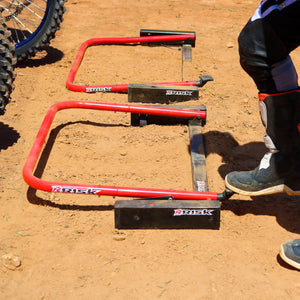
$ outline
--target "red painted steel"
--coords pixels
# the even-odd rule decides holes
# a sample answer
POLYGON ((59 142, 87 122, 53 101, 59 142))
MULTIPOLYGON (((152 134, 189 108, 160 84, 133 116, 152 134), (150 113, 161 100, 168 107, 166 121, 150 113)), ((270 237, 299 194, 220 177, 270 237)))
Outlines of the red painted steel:
MULTIPOLYGON (((179 35, 152 36, 148 37, 132 37, 110 38, 96 38, 90 39, 82 43, 77 54, 67 78, 66 86, 69 90, 77 92, 89 92, 87 93, 96 92, 128 92, 128 84, 110 85, 97 85, 93 86, 77 85, 73 83, 75 77, 79 67, 81 63, 85 52, 88 47, 94 45, 114 45, 131 44, 154 43, 162 42, 179 41, 183 41, 191 39, 194 40, 195 36, 192 34, 183 34, 179 35)), ((198 81, 181 81, 179 82, 171 82, 149 83, 148 84, 166 85, 189 86, 196 86, 198 81)))
POLYGON ((152 114, 165 116, 184 117, 194 118, 200 115, 202 118, 206 118, 206 112, 202 111, 175 109, 156 107, 152 107, 133 105, 127 105, 92 102, 74 101, 57 102, 50 107, 44 119, 23 169, 23 178, 28 185, 36 189, 51 192, 59 192, 85 194, 130 197, 156 197, 171 196, 175 199, 192 200, 217 200, 218 193, 212 192, 184 191, 179 190, 153 189, 126 187, 83 184, 57 182, 45 181, 33 175, 34 169, 43 147, 46 138, 56 113, 61 110, 74 108, 113 111, 123 112, 152 114))

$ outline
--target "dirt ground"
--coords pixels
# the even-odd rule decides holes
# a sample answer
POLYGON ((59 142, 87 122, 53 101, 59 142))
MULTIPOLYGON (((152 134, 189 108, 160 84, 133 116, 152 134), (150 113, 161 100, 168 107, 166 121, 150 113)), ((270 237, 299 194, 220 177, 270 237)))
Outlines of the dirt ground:
MULTIPOLYGON (((97 93, 91 94, 72 92, 65 87, 67 77, 81 43, 91 38, 139 36, 140 28, 195 31, 197 35, 196 46, 192 51, 193 61, 184 65, 184 80, 198 80, 199 75, 210 75, 215 79, 200 89, 200 99, 185 104, 205 104, 208 112, 207 123, 203 129, 209 187, 210 191, 224 192, 224 176, 231 170, 248 170, 256 166, 265 151, 263 140, 264 130, 259 119, 256 86, 239 65, 237 38, 240 31, 254 11, 259 1, 220 0, 178 1, 143 0, 129 1, 68 0, 61 29, 49 48, 17 66, 14 92, 6 113, 0 120, 0 161, 1 165, 0 186, 0 299, 299 299, 299 272, 285 264, 278 256, 280 244, 289 239, 298 238, 300 231, 300 198, 281 195, 262 197, 246 197, 235 195, 222 204, 220 230, 115 230, 113 205, 117 197, 47 193, 29 188, 22 178, 22 169, 48 108, 54 103, 67 100, 78 100, 128 104, 128 94, 97 93)), ((43 179, 64 182, 172 189, 192 190, 192 174, 187 127, 182 125, 130 127, 130 114, 79 110, 67 110, 58 113, 52 125, 53 135, 44 158, 37 171, 43 179)), ((83 85, 95 84, 138 83, 182 80, 181 53, 178 48, 156 47, 95 46, 88 49, 74 82, 83 85)), ((296 67, 300 68, 300 51, 292 54, 296 67)))

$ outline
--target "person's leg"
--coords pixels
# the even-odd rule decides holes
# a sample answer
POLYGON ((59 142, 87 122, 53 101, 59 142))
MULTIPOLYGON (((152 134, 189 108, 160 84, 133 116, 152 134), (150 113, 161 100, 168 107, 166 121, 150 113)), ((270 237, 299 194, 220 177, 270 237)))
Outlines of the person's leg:
POLYGON ((300 270, 300 239, 296 239, 294 240, 288 241, 282 244, 280 248, 280 252, 279 253, 281 258, 287 263, 297 269, 300 270))
POLYGON ((294 2, 282 9, 273 4, 276 0, 264 0, 256 12, 243 29, 240 34, 238 39, 239 45, 240 63, 243 68, 253 79, 260 93, 272 93, 288 91, 298 88, 297 75, 295 68, 289 56, 290 52, 299 46, 300 42, 300 1, 291 0, 286 2, 294 2))
POLYGON ((226 186, 233 191, 240 194, 255 196, 285 192, 291 195, 300 195, 300 106, 300 89, 294 91, 270 95, 264 94, 260 94, 260 98, 261 114, 263 122, 266 127, 265 144, 269 148, 269 152, 265 155, 256 169, 252 171, 234 172, 229 173, 225 178, 226 186))
POLYGON ((293 4, 283 9, 275 6, 276 9, 271 10, 274 0, 263 1, 260 8, 241 32, 239 39, 240 60, 243 68, 253 79, 259 91, 259 102, 261 117, 266 130, 265 143, 269 151, 255 170, 248 172, 232 172, 226 176, 225 181, 227 187, 237 193, 248 195, 262 195, 287 191, 290 195, 300 194, 300 91, 298 87, 298 79, 296 70, 288 54, 300 44, 300 1, 285 1, 293 4))

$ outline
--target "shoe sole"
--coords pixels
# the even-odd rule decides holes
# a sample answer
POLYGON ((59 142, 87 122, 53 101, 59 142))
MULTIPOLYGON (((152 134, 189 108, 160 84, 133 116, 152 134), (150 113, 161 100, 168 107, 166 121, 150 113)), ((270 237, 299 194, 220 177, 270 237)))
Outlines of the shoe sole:
POLYGON ((271 187, 257 191, 250 191, 242 190, 229 184, 227 180, 227 175, 225 178, 225 183, 226 187, 236 193, 241 195, 252 196, 258 196, 274 194, 280 193, 284 193, 284 192, 291 196, 293 196, 300 195, 300 191, 294 191, 287 186, 283 184, 276 186, 271 187))
POLYGON ((299 270, 300 270, 300 264, 292 260, 286 256, 284 250, 283 245, 281 245, 279 255, 280 253, 280 257, 288 264, 299 270))

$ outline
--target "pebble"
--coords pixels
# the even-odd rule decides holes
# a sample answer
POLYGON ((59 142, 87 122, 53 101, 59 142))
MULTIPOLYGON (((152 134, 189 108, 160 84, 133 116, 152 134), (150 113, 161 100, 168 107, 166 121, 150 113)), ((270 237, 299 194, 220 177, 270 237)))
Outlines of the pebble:
POLYGON ((19 267, 21 266, 21 261, 19 257, 15 255, 9 253, 7 254, 2 255, 1 260, 2 265, 6 267, 6 268, 11 270, 15 270, 19 267))
POLYGON ((117 231, 114 232, 113 240, 118 241, 124 241, 126 239, 127 235, 125 233, 117 231))

